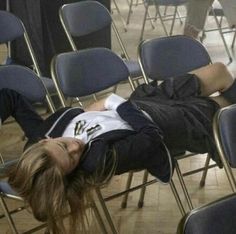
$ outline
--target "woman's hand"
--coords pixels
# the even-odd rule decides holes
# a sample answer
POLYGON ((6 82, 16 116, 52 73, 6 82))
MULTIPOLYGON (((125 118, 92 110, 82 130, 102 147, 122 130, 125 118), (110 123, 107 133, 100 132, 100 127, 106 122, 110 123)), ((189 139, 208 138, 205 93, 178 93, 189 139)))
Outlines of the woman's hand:
POLYGON ((84 109, 85 112, 90 111, 102 111, 106 110, 105 105, 104 106, 106 98, 103 99, 101 99, 92 104, 91 104, 84 109))
POLYGON ((85 111, 99 111, 112 110, 116 110, 118 106, 122 103, 126 101, 125 99, 117 95, 112 93, 111 95, 110 95, 106 98, 99 100, 96 102, 90 105, 83 110, 85 111))

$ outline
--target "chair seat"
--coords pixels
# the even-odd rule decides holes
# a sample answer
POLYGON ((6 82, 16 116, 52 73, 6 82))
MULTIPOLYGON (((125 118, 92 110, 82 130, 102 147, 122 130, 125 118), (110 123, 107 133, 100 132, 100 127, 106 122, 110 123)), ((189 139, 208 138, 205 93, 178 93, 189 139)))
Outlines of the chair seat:
POLYGON ((141 76, 142 76, 142 72, 140 66, 138 62, 133 60, 124 60, 125 63, 129 71, 131 78, 135 78, 141 76))
POLYGON ((0 193, 9 194, 9 195, 18 196, 18 195, 11 187, 6 181, 2 181, 4 182, 0 182, 0 193))

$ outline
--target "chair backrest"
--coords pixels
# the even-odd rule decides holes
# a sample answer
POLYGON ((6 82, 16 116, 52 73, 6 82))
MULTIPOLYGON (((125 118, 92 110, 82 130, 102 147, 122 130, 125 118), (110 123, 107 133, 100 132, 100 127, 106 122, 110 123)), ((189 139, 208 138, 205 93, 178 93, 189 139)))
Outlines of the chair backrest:
POLYGON ((157 80, 162 80, 169 77, 181 75, 208 64, 211 63, 210 57, 204 46, 199 42, 193 38, 182 35, 176 35, 178 36, 173 36, 157 38, 141 42, 138 48, 139 60, 142 71, 147 82, 148 79, 157 80))
POLYGON ((236 229, 236 221, 235 223, 236 215, 236 194, 231 195, 227 196, 220 199, 211 203, 195 209, 191 211, 188 215, 183 218, 179 224, 177 234, 234 234, 236 229))
POLYGON ((216 139, 217 145, 219 152, 226 160, 232 168, 236 168, 236 143, 235 145, 236 139, 236 123, 235 119, 236 113, 236 105, 232 105, 230 106, 222 109, 216 114, 214 124, 214 131, 216 139))
MULTIPOLYGON (((41 77, 42 79, 42 74, 36 57, 28 35, 23 23, 18 17, 11 13, 7 11, 1 11, 0 9, 0 32, 1 30, 0 39, 0 43, 6 43, 10 42, 19 38, 24 38, 25 42, 34 66, 36 72, 40 79, 41 77)), ((47 102, 52 112, 54 112, 55 108, 53 103, 50 97, 49 92, 46 97, 47 102)), ((44 87, 48 88, 46 82, 44 87)), ((43 79, 43 83, 45 79, 43 79)))
POLYGON ((5 43, 10 42, 19 38, 23 37, 24 39, 30 54, 33 64, 38 75, 41 76, 41 71, 40 71, 36 57, 30 41, 26 30, 22 21, 16 16, 10 12, 6 11, 0 11, 0 28, 1 32, 0 39, 0 43, 5 43))
POLYGON ((0 11, 0 27, 1 31, 0 38, 0 44, 5 43, 9 41, 12 41, 24 35, 25 30, 23 25, 19 18, 14 15, 13 14, 6 11, 0 11))
POLYGON ((83 36, 102 29, 110 25, 111 25, 112 21, 110 14, 106 7, 104 7, 101 3, 93 1, 81 1, 83 2, 79 2, 68 4, 66 4, 62 6, 59 12, 60 17, 62 22, 66 28, 72 36, 77 37, 83 36))
POLYGON ((129 59, 129 57, 116 26, 115 25, 110 14, 110 13, 106 7, 100 3, 96 1, 92 1, 88 0, 89 1, 83 1, 72 3, 66 4, 61 7, 59 11, 59 14, 61 22, 69 41, 72 48, 76 52, 77 48, 74 42, 73 37, 81 37, 105 28, 109 26, 112 26, 116 37, 123 53, 126 59, 129 59))
POLYGON ((0 66, 0 89, 6 88, 11 89, 12 89, 25 96, 29 101, 34 102, 41 102, 45 99, 46 95, 46 90, 42 82, 36 74, 30 69, 26 67, 18 65, 8 65, 4 66, 0 66))
POLYGON ((57 89, 60 94, 60 96, 63 106, 63 96, 74 97, 80 97, 89 95, 103 90, 128 79, 132 83, 131 79, 130 79, 128 70, 122 59, 110 50, 105 48, 90 48, 92 49, 87 49, 59 54, 53 58, 51 68, 52 73, 52 77, 55 83, 57 89))

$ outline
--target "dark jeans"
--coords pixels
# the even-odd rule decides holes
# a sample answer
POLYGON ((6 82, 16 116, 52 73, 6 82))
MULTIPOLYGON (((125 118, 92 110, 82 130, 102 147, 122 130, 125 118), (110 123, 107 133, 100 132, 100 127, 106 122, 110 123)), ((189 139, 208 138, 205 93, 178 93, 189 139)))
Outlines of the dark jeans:
POLYGON ((43 119, 35 112, 32 106, 26 98, 13 90, 7 89, 1 89, 0 92, 0 117, 3 123, 10 116, 14 117, 17 122, 20 126, 24 132, 27 138, 32 138, 35 136, 37 127, 41 125, 42 122, 43 124, 43 119))

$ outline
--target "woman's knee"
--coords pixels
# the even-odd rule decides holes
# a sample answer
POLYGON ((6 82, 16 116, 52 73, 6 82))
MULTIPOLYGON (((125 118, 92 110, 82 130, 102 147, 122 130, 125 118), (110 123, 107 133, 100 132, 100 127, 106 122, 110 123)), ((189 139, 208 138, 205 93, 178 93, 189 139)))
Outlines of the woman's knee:
POLYGON ((233 81, 233 77, 229 70, 228 69, 226 65, 220 62, 215 62, 217 63, 212 64, 212 73, 213 73, 215 77, 217 82, 219 82, 222 90, 226 89, 230 86, 232 85, 233 81))

